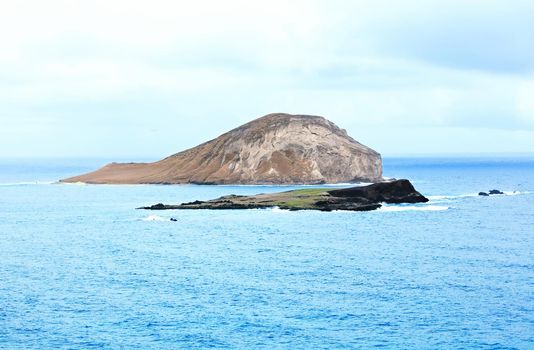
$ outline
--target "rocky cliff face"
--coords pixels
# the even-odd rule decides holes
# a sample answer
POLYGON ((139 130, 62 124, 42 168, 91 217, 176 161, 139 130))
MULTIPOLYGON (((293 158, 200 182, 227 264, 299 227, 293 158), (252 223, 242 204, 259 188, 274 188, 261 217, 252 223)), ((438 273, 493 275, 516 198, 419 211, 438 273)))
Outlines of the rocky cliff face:
POLYGON ((149 183, 160 184, 198 183, 207 184, 307 184, 370 181, 379 181, 382 177, 382 167, 380 154, 354 140, 343 130, 323 117, 313 116, 282 114, 267 115, 232 130, 208 142, 153 163, 111 163, 94 172, 62 180, 62 182, 73 182, 127 184, 149 183))

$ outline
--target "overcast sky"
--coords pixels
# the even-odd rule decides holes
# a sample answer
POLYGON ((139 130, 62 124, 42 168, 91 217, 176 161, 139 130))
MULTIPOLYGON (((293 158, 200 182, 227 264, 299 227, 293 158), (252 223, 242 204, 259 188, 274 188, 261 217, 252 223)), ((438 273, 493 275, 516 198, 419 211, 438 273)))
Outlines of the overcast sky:
POLYGON ((498 152, 534 152, 534 1, 509 0, 503 1, 310 1, 112 1, 29 1, 1 1, 0 11, 0 157, 108 157, 157 159, 203 142, 254 118, 273 112, 322 115, 348 131, 351 136, 385 155, 498 152))

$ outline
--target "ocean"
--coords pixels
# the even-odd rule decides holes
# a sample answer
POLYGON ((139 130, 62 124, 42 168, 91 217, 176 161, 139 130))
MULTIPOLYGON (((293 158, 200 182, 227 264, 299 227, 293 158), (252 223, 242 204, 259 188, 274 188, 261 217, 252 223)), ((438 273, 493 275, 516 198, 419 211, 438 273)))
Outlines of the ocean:
POLYGON ((335 212, 266 210, 174 211, 142 211, 134 208, 159 202, 176 203, 231 194, 252 194, 292 189, 296 186, 102 185, 56 184, 56 180, 95 169, 107 160, 83 159, 0 160, 0 349, 107 349, 232 348, 297 349, 370 348, 397 349, 534 349, 534 156, 457 158, 384 158, 384 176, 410 179, 418 191, 431 199, 426 204, 388 205, 373 212, 335 212), (496 188, 506 194, 482 198, 477 193, 496 188))

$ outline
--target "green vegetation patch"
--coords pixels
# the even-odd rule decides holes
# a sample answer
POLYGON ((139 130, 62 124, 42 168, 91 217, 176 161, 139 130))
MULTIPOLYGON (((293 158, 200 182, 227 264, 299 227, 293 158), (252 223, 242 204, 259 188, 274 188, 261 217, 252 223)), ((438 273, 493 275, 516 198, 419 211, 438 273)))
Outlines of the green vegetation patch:
POLYGON ((326 194, 328 190, 329 189, 321 188, 312 188, 308 189, 302 189, 285 192, 288 194, 290 193, 296 195, 300 196, 303 195, 311 195, 309 196, 315 195, 326 194))
POLYGON ((319 196, 305 196, 307 197, 288 198, 285 200, 282 199, 277 201, 273 201, 273 205, 284 207, 301 208, 311 208, 315 207, 315 203, 320 200, 324 198, 325 197, 319 196))

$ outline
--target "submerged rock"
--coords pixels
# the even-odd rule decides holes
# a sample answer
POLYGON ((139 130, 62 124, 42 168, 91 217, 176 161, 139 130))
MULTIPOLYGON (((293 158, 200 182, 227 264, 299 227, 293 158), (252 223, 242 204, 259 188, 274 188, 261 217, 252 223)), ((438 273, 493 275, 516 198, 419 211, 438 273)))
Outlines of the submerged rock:
POLYGON ((290 210, 314 210, 329 211, 336 210, 367 211, 380 208, 382 203, 421 203, 428 202, 428 199, 419 193, 408 180, 396 180, 363 186, 332 190, 325 188, 316 188, 302 189, 277 193, 261 194, 253 196, 242 196, 230 195, 207 201, 196 201, 174 205, 164 205, 160 203, 156 205, 137 208, 150 210, 171 209, 253 209, 277 207, 290 210))
POLYGON ((499 190, 493 189, 494 190, 490 190, 489 193, 490 195, 503 194, 504 194, 503 192, 499 190))
POLYGON ((489 194, 485 192, 479 192, 478 195, 481 196, 489 196, 489 194))

